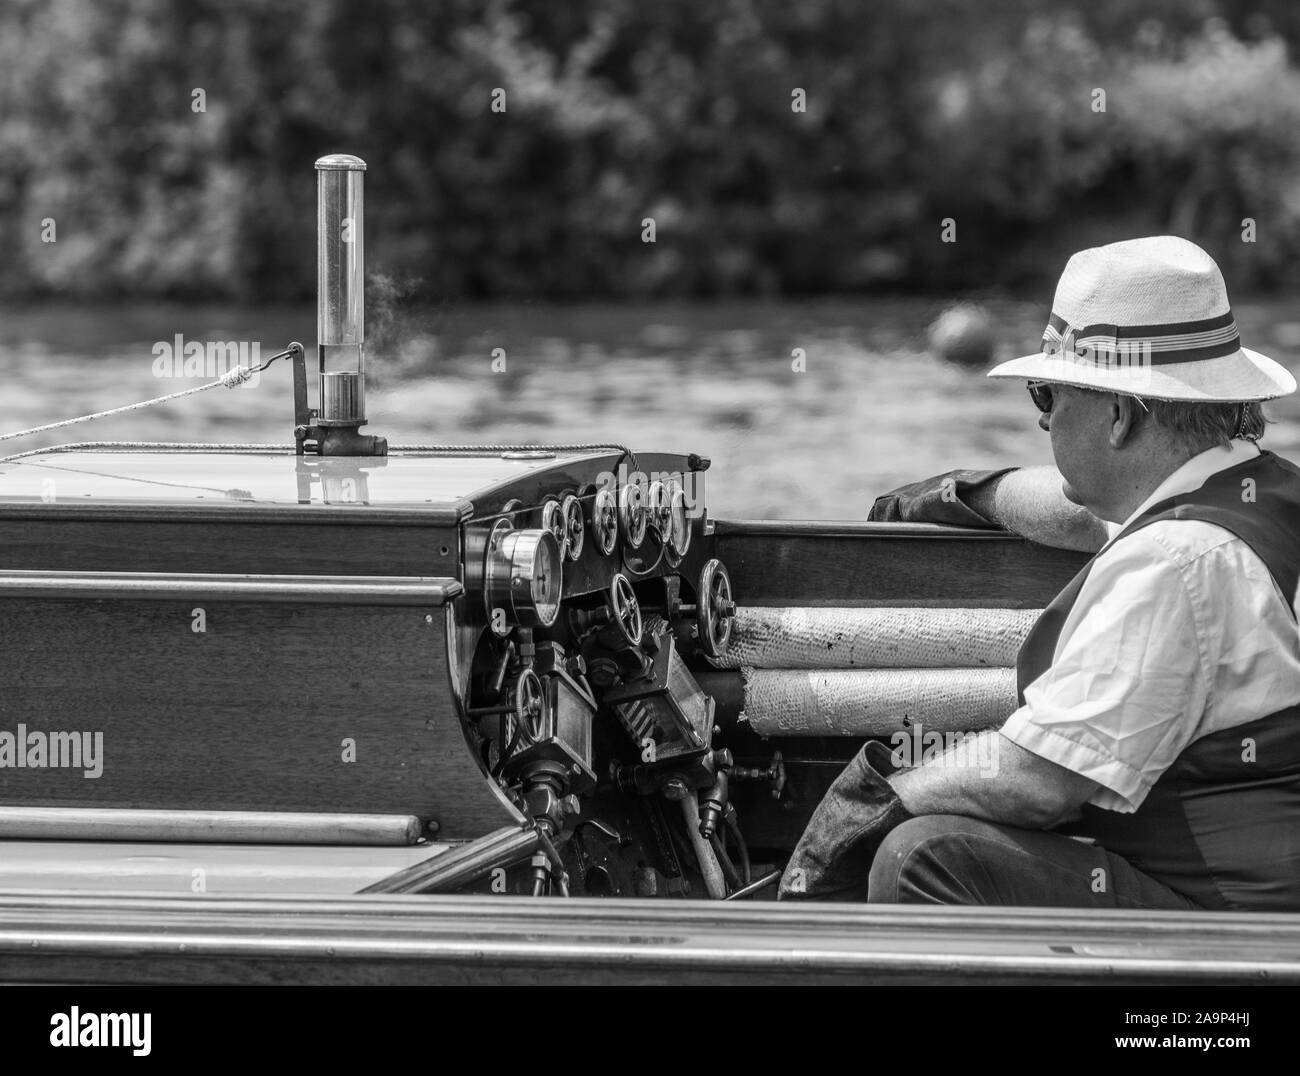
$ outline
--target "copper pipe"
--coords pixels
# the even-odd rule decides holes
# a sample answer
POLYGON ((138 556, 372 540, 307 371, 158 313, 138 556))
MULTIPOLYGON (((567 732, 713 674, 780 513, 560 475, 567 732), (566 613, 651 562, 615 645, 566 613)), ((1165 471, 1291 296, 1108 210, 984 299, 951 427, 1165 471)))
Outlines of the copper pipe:
POLYGON ((482 877, 495 868, 509 866, 533 854, 540 845, 536 828, 508 826, 500 829, 432 858, 410 866, 362 889, 359 893, 444 893, 451 892, 482 877))
POLYGON ((262 575, 187 573, 95 572, 14 570, 0 572, 0 598, 159 600, 236 600, 260 602, 441 606, 460 594, 463 588, 459 581, 451 578, 394 576, 262 575))
POLYGON ((0 839, 200 843, 347 845, 414 845, 420 840, 422 829, 420 819, 412 815, 360 814, 257 811, 113 809, 108 808, 0 806, 0 839))

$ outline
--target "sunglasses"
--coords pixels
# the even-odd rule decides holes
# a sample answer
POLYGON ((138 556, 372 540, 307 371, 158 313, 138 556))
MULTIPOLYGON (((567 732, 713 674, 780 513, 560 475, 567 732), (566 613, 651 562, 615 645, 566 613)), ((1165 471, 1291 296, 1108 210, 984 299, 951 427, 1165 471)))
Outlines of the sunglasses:
MULTIPOLYGON (((1041 413, 1050 414, 1054 405, 1054 397, 1051 383, 1040 381, 1029 381, 1026 386, 1034 404, 1041 413)), ((1128 398, 1135 400, 1144 412, 1149 412, 1149 408, 1141 398, 1134 396, 1128 398)))

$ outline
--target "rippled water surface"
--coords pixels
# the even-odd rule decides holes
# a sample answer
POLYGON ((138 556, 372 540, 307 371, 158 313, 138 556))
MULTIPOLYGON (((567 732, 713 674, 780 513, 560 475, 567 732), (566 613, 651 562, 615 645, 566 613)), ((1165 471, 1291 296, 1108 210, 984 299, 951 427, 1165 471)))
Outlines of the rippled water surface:
MULTIPOLYGON (((1049 446, 1021 382, 996 382, 928 354, 925 329, 943 305, 936 301, 839 300, 810 302, 555 307, 531 304, 453 307, 370 317, 368 430, 400 442, 616 441, 640 450, 694 451, 713 457, 708 496, 713 514, 734 517, 861 519, 875 494, 899 483, 947 469, 1051 462, 1049 446), (504 349, 505 372, 493 372, 493 350, 504 349), (796 348, 805 355, 806 373, 791 371, 796 348)), ((60 305, 0 309, 1 433, 125 404, 203 382, 155 378, 153 346, 181 334, 187 340, 258 341, 264 358, 295 338, 314 349, 315 309, 246 309, 218 307, 60 305)), ((74 440, 291 441, 293 420, 290 369, 280 362, 253 385, 215 390, 169 405, 2 444, 3 454, 74 440)), ((1245 342, 1296 370, 1300 368, 1300 312, 1283 302, 1241 304, 1235 308, 1245 342)), ((994 303, 997 360, 1036 350, 1046 305, 994 303)), ((1300 398, 1265 405, 1273 419, 1264 445, 1300 460, 1300 398)))

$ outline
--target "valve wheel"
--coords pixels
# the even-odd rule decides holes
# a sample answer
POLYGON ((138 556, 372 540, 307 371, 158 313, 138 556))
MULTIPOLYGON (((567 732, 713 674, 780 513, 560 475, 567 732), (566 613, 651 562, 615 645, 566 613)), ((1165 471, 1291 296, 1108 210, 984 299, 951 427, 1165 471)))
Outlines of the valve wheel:
POLYGON ((617 625, 628 644, 634 646, 640 644, 643 628, 642 617, 637 599, 630 582, 621 572, 614 576, 610 589, 610 605, 613 622, 617 625))
POLYGON ((646 537, 649 520, 649 513, 646 502, 646 491, 639 483, 629 482, 622 487, 619 498, 621 522, 625 543, 629 549, 635 550, 640 548, 646 537))
POLYGON ((579 559, 584 545, 585 535, 585 523, 582 505, 577 496, 570 494, 563 499, 561 506, 561 515, 567 540, 564 547, 568 559, 575 562, 579 559))
POLYGON ((546 706, 542 683, 537 673, 530 669, 524 671, 519 677, 515 691, 515 718, 521 731, 522 738, 529 743, 536 743, 543 737, 546 706))
POLYGON ((691 546, 692 532, 686 493, 680 484, 674 483, 669 489, 669 515, 665 547, 669 553, 669 563, 680 562, 691 546))
POLYGON ((570 542, 567 517, 561 502, 551 499, 546 502, 543 508, 541 519, 541 525, 542 529, 550 532, 555 538, 560 551, 561 560, 568 555, 570 542))
POLYGON ((697 623, 699 641, 705 653, 711 657, 720 657, 725 654, 729 646, 735 609, 728 572, 720 560, 715 558, 709 560, 702 568, 698 590, 697 623))
POLYGON ((656 480, 649 485, 645 500, 649 526, 659 535, 661 542, 667 544, 670 534, 672 510, 671 497, 667 486, 661 481, 656 480))

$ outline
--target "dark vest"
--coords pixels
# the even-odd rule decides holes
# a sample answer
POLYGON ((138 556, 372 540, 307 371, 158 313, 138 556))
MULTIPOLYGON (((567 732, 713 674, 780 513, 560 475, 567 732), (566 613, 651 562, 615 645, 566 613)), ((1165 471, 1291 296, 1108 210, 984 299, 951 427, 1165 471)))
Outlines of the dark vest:
MULTIPOLYGON (((1061 828, 1063 832, 1094 838, 1098 844, 1206 908, 1279 911, 1300 911, 1300 706, 1295 706, 1207 735, 1189 744, 1152 788, 1137 812, 1126 814, 1085 805, 1082 819, 1061 828)), ((1221 526, 1240 538, 1261 558, 1289 601, 1294 600, 1300 575, 1300 469, 1268 451, 1211 477, 1200 489, 1155 504, 1130 523, 1114 541, 1162 519, 1201 520, 1221 526)), ((1094 562, 1095 556, 1046 608, 1025 640, 1016 661, 1019 702, 1024 704, 1024 688, 1050 667, 1061 628, 1094 562)))

